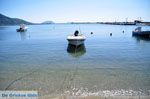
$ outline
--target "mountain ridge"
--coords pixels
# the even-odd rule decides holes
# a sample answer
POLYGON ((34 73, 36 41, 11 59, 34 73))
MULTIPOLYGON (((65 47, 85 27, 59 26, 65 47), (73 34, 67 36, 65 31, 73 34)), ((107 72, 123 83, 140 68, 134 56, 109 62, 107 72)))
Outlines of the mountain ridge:
POLYGON ((35 24, 30 22, 29 22, 22 19, 16 18, 11 18, 0 13, 0 26, 5 25, 16 25, 25 24, 30 25, 35 24))

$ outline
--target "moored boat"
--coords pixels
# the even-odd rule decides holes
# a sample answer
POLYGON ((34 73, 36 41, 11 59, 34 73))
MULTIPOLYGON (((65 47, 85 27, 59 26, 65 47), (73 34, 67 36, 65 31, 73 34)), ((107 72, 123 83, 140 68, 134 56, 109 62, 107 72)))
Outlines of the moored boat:
POLYGON ((84 44, 84 42, 86 39, 86 38, 83 34, 79 34, 79 32, 77 31, 75 31, 74 35, 71 35, 67 36, 67 41, 68 39, 69 44, 76 46, 80 46, 78 45, 84 44))
POLYGON ((141 27, 137 27, 133 32, 132 30, 132 35, 135 36, 148 37, 149 39, 150 35, 150 31, 142 31, 142 28, 141 27))
POLYGON ((16 29, 17 32, 23 32, 27 31, 27 28, 29 28, 24 25, 26 24, 21 24, 19 29, 16 29))

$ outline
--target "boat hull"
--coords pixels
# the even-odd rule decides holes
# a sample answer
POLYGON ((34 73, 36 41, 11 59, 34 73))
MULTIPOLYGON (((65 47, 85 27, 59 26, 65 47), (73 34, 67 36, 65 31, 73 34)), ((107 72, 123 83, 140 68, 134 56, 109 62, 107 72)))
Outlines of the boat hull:
POLYGON ((26 29, 20 30, 22 29, 16 29, 17 32, 26 32, 28 30, 26 29))
POLYGON ((150 31, 134 31, 133 30, 132 35, 135 36, 148 37, 150 37, 150 31))
POLYGON ((72 35, 69 35, 67 38, 67 39, 69 43, 70 44, 76 46, 80 46, 78 45, 84 44, 84 42, 86 38, 84 35, 80 35, 76 36, 72 35))
POLYGON ((82 40, 76 39, 67 39, 69 43, 70 44, 76 46, 78 46, 84 44, 85 39, 80 39, 82 40))

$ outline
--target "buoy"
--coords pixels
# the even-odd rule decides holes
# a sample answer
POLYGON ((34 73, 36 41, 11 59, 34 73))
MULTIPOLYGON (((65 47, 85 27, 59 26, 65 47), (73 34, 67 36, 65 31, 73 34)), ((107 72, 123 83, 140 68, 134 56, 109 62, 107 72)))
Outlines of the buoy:
POLYGON ((110 33, 110 36, 112 36, 112 33, 110 33))
POLYGON ((124 33, 124 29, 122 32, 124 33))

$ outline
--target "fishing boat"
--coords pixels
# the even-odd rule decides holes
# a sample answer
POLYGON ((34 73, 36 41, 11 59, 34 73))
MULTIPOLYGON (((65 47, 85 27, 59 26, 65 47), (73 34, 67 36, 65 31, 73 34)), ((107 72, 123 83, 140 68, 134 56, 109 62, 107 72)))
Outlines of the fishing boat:
POLYGON ((27 28, 25 24, 21 24, 19 29, 16 29, 17 32, 23 32, 27 31, 28 26, 27 28))
POLYGON ((71 35, 67 36, 68 43, 75 46, 79 46, 80 45, 85 43, 83 42, 87 39, 86 38, 83 34, 79 34, 79 32, 77 31, 75 31, 74 35, 71 35))
POLYGON ((150 36, 150 31, 142 31, 142 28, 141 27, 137 27, 133 32, 132 30, 132 35, 134 36, 147 37, 149 38, 150 36))

